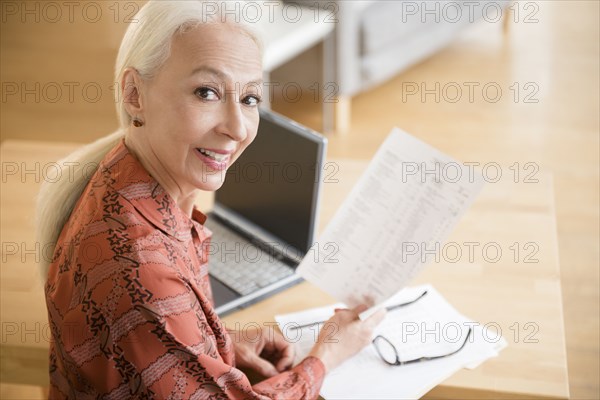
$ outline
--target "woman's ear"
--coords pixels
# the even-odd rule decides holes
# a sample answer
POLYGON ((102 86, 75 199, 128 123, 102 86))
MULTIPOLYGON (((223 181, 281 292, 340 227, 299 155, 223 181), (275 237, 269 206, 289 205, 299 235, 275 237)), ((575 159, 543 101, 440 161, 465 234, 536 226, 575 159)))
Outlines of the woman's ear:
POLYGON ((137 70, 133 68, 128 68, 124 71, 121 83, 121 94, 122 92, 124 106, 128 113, 133 118, 142 117, 143 109, 143 105, 141 97, 141 92, 142 80, 137 70))

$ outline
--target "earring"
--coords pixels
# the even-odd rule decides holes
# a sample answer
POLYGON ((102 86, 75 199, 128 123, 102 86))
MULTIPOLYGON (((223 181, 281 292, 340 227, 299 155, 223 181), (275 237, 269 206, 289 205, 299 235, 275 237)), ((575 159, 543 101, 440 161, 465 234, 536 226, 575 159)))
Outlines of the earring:
POLYGON ((140 127, 144 125, 144 124, 139 118, 135 117, 133 120, 133 125, 136 127, 140 127))

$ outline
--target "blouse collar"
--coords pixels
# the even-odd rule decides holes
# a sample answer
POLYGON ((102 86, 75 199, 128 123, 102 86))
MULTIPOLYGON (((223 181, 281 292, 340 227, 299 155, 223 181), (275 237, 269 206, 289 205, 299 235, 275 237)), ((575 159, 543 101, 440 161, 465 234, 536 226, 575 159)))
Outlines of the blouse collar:
POLYGON ((101 167, 105 176, 109 176, 110 184, 119 194, 125 198, 147 219, 159 229, 168 235, 172 236, 180 241, 188 241, 191 237, 191 230, 195 227, 200 237, 205 236, 202 226, 206 220, 206 216, 194 206, 191 218, 179 207, 173 199, 147 171, 135 156, 127 148, 123 139, 119 143, 103 161, 101 167))

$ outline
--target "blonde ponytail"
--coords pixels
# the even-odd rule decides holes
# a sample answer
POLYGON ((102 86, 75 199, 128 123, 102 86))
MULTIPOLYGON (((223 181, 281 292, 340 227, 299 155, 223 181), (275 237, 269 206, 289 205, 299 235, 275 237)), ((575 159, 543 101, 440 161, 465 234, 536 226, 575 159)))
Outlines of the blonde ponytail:
POLYGON ((119 130, 82 147, 57 163, 63 169, 59 179, 51 182, 45 181, 42 185, 36 201, 36 240, 45 250, 40 262, 40 272, 44 282, 47 276, 47 272, 56 243, 62 230, 91 177, 104 157, 124 136, 124 130, 119 130))

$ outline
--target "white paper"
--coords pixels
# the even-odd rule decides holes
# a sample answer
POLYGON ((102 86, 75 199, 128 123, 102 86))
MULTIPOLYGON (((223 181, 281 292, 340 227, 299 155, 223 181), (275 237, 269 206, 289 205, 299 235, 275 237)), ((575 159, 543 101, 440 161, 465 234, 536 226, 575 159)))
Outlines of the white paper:
MULTIPOLYGON (((473 368, 490 358, 497 356, 499 351, 506 346, 506 341, 458 312, 429 284, 402 290, 383 304, 389 306, 407 302, 416 298, 426 290, 427 294, 413 304, 389 312, 374 334, 385 336, 397 346, 403 360, 408 360, 419 357, 446 354, 460 347, 465 336, 456 334, 455 328, 460 327, 465 335, 469 327, 473 329, 466 346, 456 354, 440 359, 401 366, 390 366, 381 360, 375 349, 374 345, 370 345, 327 375, 320 393, 325 399, 362 399, 366 398, 389 399, 417 399, 462 368, 473 368)), ((300 329, 295 328, 306 323, 325 320, 334 313, 334 308, 344 306, 340 304, 275 317, 285 338, 296 345, 296 363, 303 359, 314 345, 321 325, 300 329)))
POLYGON ((473 201, 483 185, 483 178, 466 165, 456 161, 395 127, 384 142, 360 179, 318 240, 297 269, 297 273, 341 301, 352 307, 362 304, 373 306, 384 301, 404 287, 420 270, 442 245, 444 240, 473 201))

